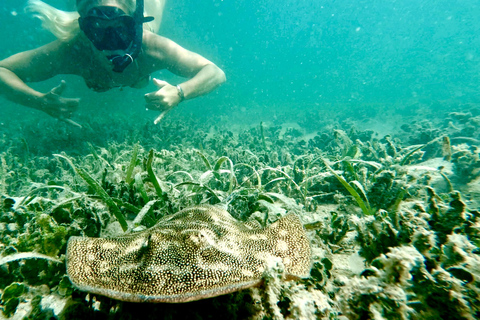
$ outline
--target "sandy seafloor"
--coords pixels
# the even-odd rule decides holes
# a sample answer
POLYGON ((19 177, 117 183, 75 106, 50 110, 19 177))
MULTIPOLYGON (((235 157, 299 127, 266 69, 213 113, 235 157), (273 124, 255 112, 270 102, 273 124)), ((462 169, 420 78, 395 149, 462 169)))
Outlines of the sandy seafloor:
POLYGON ((458 105, 441 109, 420 107, 406 117, 388 107, 371 118, 367 105, 353 114, 347 108, 280 116, 260 122, 241 125, 229 116, 202 120, 176 112, 155 127, 146 117, 132 120, 127 114, 77 119, 84 129, 78 129, 45 117, 4 122, 0 129, 0 238, 0 284, 2 317, 12 319, 367 319, 479 319, 480 235, 479 231, 480 161, 480 105, 458 105), (288 213, 297 214, 306 228, 312 247, 312 270, 309 278, 296 281, 285 281, 280 267, 270 270, 261 286, 213 298, 182 304, 144 304, 121 302, 73 289, 65 273, 66 242, 70 236, 109 236, 121 234, 116 220, 100 194, 73 170, 66 159, 90 174, 115 201, 128 222, 150 201, 157 200, 140 224, 149 228, 161 217, 200 203, 228 204, 228 211, 239 220, 255 219, 267 226, 288 213), (161 198, 149 179, 148 162, 149 150, 153 150, 152 167, 163 193, 161 198))

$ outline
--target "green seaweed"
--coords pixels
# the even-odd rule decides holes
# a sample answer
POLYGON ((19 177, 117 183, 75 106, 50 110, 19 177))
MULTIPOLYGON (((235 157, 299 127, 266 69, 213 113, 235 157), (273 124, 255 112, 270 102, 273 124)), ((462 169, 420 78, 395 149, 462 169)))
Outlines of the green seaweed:
POLYGON ((149 197, 145 189, 144 183, 140 173, 137 173, 135 176, 135 185, 136 187, 139 191, 142 198, 145 203, 149 202, 149 197))
POLYGON ((198 189, 200 190, 204 189, 208 191, 217 201, 218 202, 222 202, 222 200, 217 194, 214 190, 207 186, 196 182, 186 181, 188 182, 183 182, 176 185, 175 184, 175 188, 182 186, 192 186, 200 188, 198 189))
POLYGON ((448 188, 448 192, 453 192, 454 190, 454 188, 449 178, 440 170, 438 171, 439 173, 443 178, 447 184, 448 188))
POLYGON ((229 174, 230 178, 229 185, 228 193, 231 193, 233 189, 235 186, 236 182, 233 163, 230 158, 229 158, 225 156, 218 158, 217 160, 212 171, 218 180, 220 180, 220 167, 226 160, 229 165, 229 174))
POLYGON ((132 175, 134 169, 136 164, 139 149, 139 145, 137 142, 134 146, 132 153, 132 156, 129 165, 127 169, 125 181, 128 183, 126 184, 130 184, 133 182, 132 175))
POLYGON ((189 178, 189 181, 193 181, 194 180, 191 174, 185 171, 179 170, 181 171, 176 171, 170 174, 166 177, 166 181, 167 180, 173 176, 180 174, 185 175, 189 178))
POLYGON ((268 167, 263 169, 265 171, 272 171, 278 173, 279 173, 284 176, 282 177, 270 180, 267 184, 264 185, 264 187, 274 182, 279 181, 285 180, 285 179, 290 182, 294 185, 296 190, 302 195, 302 199, 305 199, 306 195, 305 194, 301 188, 294 180, 292 177, 282 170, 275 168, 268 167))
MULTIPOLYGON (((364 215, 372 215, 373 213, 367 200, 362 199, 362 198, 359 194, 343 177, 339 175, 325 162, 324 163, 326 167, 337 179, 347 190, 354 198, 357 203, 361 209, 364 215)), ((354 185, 358 185, 359 184, 356 180, 354 185)), ((365 193, 363 191, 364 196, 366 197, 365 193)), ((363 190, 363 187, 362 189, 359 190, 363 190)))
POLYGON ((90 176, 86 171, 81 168, 76 167, 73 163, 68 157, 61 155, 54 155, 56 156, 65 159, 79 176, 96 192, 105 203, 109 209, 114 215, 117 219, 121 226, 123 231, 127 231, 128 227, 126 220, 124 216, 114 201, 100 185, 97 181, 90 176))
POLYGON ((15 311, 20 302, 20 298, 22 294, 28 291, 28 289, 24 284, 18 283, 12 283, 6 288, 5 288, 1 297, 2 303, 4 305, 3 312, 9 318, 15 311))
POLYGON ((400 165, 405 165, 413 154, 418 151, 424 148, 427 144, 422 144, 424 145, 417 146, 413 146, 413 150, 412 150, 406 154, 403 158, 400 163, 400 165))
POLYGON ((131 213, 137 214, 141 210, 137 207, 127 202, 123 201, 120 199, 112 197, 112 199, 117 205, 118 206, 123 207, 128 211, 133 212, 131 213))
POLYGON ((209 161, 203 153, 197 150, 196 152, 200 157, 209 171, 213 171, 212 167, 209 161))
POLYGON ((75 168, 75 170, 80 177, 98 194, 107 205, 110 210, 118 220, 123 230, 123 231, 127 231, 128 227, 127 223, 124 216, 116 204, 110 196, 106 192, 86 171, 81 168, 75 168))
POLYGON ((28 259, 43 259, 54 262, 58 263, 62 263, 62 261, 56 258, 46 255, 34 252, 20 252, 22 253, 17 253, 0 258, 0 265, 6 264, 9 263, 16 261, 28 259))
POLYGON ((94 159, 98 161, 100 158, 95 148, 92 144, 92 143, 89 142, 87 143, 90 150, 91 154, 94 158, 94 159))
POLYGON ((33 195, 43 190, 51 189, 55 189, 66 190, 68 189, 62 186, 58 186, 52 185, 54 186, 44 186, 36 188, 26 195, 19 204, 20 206, 23 205, 27 205, 36 197, 33 197, 33 195))
POLYGON ((237 168, 243 166, 247 167, 248 168, 253 171, 252 175, 251 175, 242 182, 239 186, 240 187, 241 187, 249 181, 251 177, 255 177, 257 182, 256 187, 256 188, 260 190, 262 187, 262 182, 259 174, 257 170, 252 166, 245 163, 238 163, 240 164, 235 164, 235 168, 237 168))
POLYGON ((152 165, 154 157, 154 151, 155 150, 151 149, 148 155, 148 159, 146 164, 148 176, 150 181, 153 185, 155 189, 156 193, 159 198, 163 199, 164 195, 164 194, 160 186, 157 178, 153 170, 152 165))
POLYGON ((141 225, 140 224, 147 214, 151 213, 153 209, 153 206, 159 201, 157 200, 152 200, 145 204, 145 205, 138 213, 132 223, 135 226, 141 225))

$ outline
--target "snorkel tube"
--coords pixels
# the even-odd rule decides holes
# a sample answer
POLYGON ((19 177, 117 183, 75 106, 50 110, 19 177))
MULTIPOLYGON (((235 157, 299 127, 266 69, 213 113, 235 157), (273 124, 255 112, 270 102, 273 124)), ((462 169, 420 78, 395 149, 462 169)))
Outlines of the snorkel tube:
POLYGON ((144 17, 144 0, 136 0, 136 9, 134 13, 133 17, 135 21, 135 35, 131 45, 130 46, 123 55, 112 55, 107 57, 114 64, 113 71, 120 73, 127 67, 137 58, 141 50, 142 45, 143 31, 143 23, 151 21, 155 18, 151 17, 144 17))

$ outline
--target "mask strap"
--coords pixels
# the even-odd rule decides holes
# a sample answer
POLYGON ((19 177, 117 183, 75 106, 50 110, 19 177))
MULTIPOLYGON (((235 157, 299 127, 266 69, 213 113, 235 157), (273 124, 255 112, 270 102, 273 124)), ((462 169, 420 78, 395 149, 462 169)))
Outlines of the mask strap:
POLYGON ((127 54, 126 52, 123 56, 118 55, 116 56, 109 57, 109 59, 114 65, 113 71, 121 73, 124 69, 130 65, 139 54, 141 50, 143 33, 143 23, 153 20, 153 17, 144 17, 144 0, 137 0, 136 12, 134 12, 135 26, 135 37, 132 44, 132 47, 127 54))

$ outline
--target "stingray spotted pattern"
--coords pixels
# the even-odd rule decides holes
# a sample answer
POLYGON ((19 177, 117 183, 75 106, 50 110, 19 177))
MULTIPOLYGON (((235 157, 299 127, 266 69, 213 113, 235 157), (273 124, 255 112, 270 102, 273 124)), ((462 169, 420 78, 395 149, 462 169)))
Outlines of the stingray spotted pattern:
POLYGON ((311 265, 311 248, 304 229, 298 217, 292 214, 283 217, 264 230, 250 223, 242 223, 233 218, 227 211, 211 206, 199 206, 182 210, 175 214, 164 217, 152 228, 139 232, 115 238, 101 238, 71 237, 68 242, 67 253, 67 273, 72 283, 80 290, 94 293, 129 302, 166 302, 175 303, 192 301, 221 295, 257 285, 261 282, 268 260, 277 257, 282 259, 287 274, 294 277, 308 277, 311 265))

